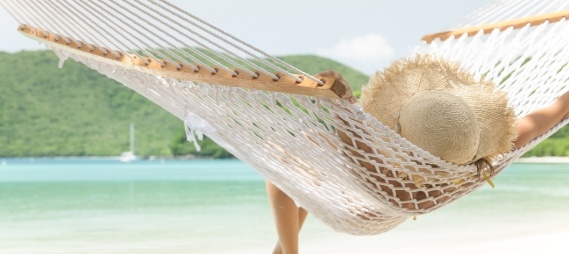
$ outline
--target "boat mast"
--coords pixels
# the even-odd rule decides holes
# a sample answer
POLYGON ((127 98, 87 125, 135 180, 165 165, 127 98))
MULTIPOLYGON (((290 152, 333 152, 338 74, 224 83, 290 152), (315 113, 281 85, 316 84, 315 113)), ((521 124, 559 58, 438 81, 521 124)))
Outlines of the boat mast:
POLYGON ((134 155, 134 125, 132 122, 130 125, 130 150, 134 155))

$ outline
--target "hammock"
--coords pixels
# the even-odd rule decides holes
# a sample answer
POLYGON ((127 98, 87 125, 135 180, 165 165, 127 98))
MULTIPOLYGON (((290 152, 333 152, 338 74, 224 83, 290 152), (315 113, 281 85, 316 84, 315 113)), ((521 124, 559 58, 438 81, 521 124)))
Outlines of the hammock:
MULTIPOLYGON (((433 211, 483 186, 486 182, 477 177, 475 165, 458 166, 442 160, 415 146, 342 97, 347 91, 333 79, 311 76, 265 53, 164 0, 102 1, 74 0, 55 0, 37 1, 0 1, 0 6, 20 23, 19 32, 43 43, 60 57, 61 61, 72 58, 136 91, 185 122, 188 140, 196 142, 204 134, 249 165, 289 195, 306 210, 338 231, 354 234, 375 234, 387 231, 411 217, 433 211), (343 141, 338 133, 346 133, 343 141)), ((499 89, 506 91, 511 105, 519 117, 548 104, 568 90, 569 24, 564 1, 526 1, 500 1, 471 15, 465 24, 446 32, 425 36, 415 51, 456 61, 476 76, 493 80, 499 89)), ((518 157, 568 123, 567 119, 524 147, 501 156, 493 162, 496 172, 500 172, 518 157)))

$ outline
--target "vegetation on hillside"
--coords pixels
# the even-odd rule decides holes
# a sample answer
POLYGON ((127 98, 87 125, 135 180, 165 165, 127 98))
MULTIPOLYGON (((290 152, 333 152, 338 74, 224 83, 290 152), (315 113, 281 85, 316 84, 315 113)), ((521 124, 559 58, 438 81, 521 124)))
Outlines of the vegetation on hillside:
POLYGON ((109 156, 118 155, 129 148, 129 126, 132 121, 136 127, 136 153, 143 155, 169 155, 170 151, 168 147, 177 132, 180 121, 144 98, 121 85, 69 59, 61 70, 57 68, 58 60, 52 52, 46 51, 24 52, 14 54, 0 53, 0 108, 0 156, 109 156))
MULTIPOLYGON (((41 156, 117 156, 129 148, 129 123, 135 123, 136 153, 143 156, 168 156, 197 153, 193 145, 185 141, 182 122, 153 103, 120 84, 72 60, 67 60, 61 70, 57 67, 59 59, 50 51, 25 51, 16 53, 8 53, 0 52, 0 127, 0 157, 41 156)), ((328 69, 341 70, 353 84, 362 82, 366 77, 362 74, 331 60, 314 56, 289 56, 284 59, 294 61, 297 67, 312 73, 328 69)), ((226 157, 227 153, 212 144, 211 140, 206 139, 202 145, 203 156, 226 157)))
MULTIPOLYGON (((67 61, 62 69, 57 68, 58 58, 50 51, 25 51, 17 53, 0 53, 0 127, 0 157, 41 156, 117 156, 129 148, 129 124, 134 123, 136 127, 136 154, 144 156, 184 156, 189 154, 220 158, 232 156, 207 138, 200 142, 202 152, 197 152, 193 144, 187 142, 181 121, 146 99, 118 83, 71 60, 67 61)), ((357 92, 367 81, 367 76, 353 69, 334 61, 316 56, 306 55, 295 55, 280 57, 285 61, 311 74, 330 69, 336 70, 343 74, 357 92)), ((569 156, 569 127, 566 127, 530 152, 525 156, 569 156)))

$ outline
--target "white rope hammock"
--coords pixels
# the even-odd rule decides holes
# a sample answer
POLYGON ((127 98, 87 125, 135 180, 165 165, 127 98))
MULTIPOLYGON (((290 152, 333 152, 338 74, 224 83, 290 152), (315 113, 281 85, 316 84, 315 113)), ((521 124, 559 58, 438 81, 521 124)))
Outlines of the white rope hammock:
MULTIPOLYGON (((114 1, 60 0, 33 1, 29 0, 0 0, 0 6, 21 24, 19 31, 30 38, 43 42, 63 60, 72 58, 140 93, 185 122, 189 140, 195 141, 205 134, 274 183, 293 198, 298 204, 335 229, 353 234, 375 234, 389 230, 410 217, 435 210, 481 187, 485 182, 479 179, 475 165, 457 166, 433 156, 410 143, 359 108, 340 98, 344 93, 333 80, 313 77, 269 55, 163 0, 114 1), (341 132, 347 133, 348 143, 338 136, 341 132)), ((441 36, 427 36, 416 51, 458 61, 473 74, 493 80, 507 95, 518 117, 550 103, 568 89, 569 24, 563 15, 540 22, 518 19, 562 10, 567 5, 565 1, 546 1, 526 0, 521 3, 517 1, 499 1, 489 8, 472 15, 455 37, 451 31, 441 36), (488 29, 484 24, 504 21, 515 20, 496 29, 488 29)), ((565 121, 523 148, 503 155, 493 163, 498 174, 514 160, 569 122, 565 121)))

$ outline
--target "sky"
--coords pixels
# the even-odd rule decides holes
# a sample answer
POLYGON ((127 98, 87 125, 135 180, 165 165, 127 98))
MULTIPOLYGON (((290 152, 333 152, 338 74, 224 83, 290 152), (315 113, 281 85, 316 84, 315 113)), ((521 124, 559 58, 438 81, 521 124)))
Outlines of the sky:
MULTIPOLYGON (((399 0, 395 1, 377 0, 326 1, 322 0, 238 0, 197 1, 193 0, 170 0, 176 5, 272 55, 314 54, 333 59, 348 65, 367 74, 386 67, 392 60, 409 55, 414 46, 418 45, 423 35, 447 30, 462 21, 466 15, 494 1, 491 0, 399 0)), ((4 10, 0 10, 0 51, 16 52, 22 50, 35 50, 44 48, 36 42, 28 39, 16 32, 17 24, 4 10)))

